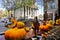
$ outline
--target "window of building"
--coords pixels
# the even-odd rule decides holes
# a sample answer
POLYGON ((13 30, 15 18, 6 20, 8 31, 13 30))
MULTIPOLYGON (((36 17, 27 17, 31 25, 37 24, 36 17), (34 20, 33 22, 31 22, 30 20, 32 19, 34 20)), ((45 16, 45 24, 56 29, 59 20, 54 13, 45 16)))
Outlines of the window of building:
POLYGON ((53 1, 50 3, 50 7, 51 9, 55 9, 55 2, 53 1))

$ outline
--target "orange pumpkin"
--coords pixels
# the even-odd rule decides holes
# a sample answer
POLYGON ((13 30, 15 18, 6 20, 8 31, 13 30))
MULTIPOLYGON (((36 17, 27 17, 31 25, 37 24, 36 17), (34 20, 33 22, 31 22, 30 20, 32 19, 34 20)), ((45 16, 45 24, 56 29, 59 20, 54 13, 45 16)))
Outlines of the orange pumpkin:
POLYGON ((40 25, 39 29, 43 30, 44 28, 44 26, 42 25, 40 25))
POLYGON ((42 25, 40 25, 40 29, 46 31, 50 28, 46 25, 46 20, 45 22, 44 20, 42 25))
POLYGON ((48 24, 46 25, 50 28, 52 28, 53 25, 52 24, 48 24))
POLYGON ((12 22, 14 23, 12 25, 8 25, 9 28, 12 28, 16 26, 17 20, 15 19, 11 19, 11 23, 12 22))
POLYGON ((14 29, 10 29, 6 31, 5 34, 5 38, 8 38, 10 36, 10 32, 14 29))
POLYGON ((26 25, 22 22, 17 22, 17 27, 20 28, 24 27, 26 25))
POLYGON ((44 29, 42 30, 48 31, 49 27, 47 25, 43 25, 44 29))
POLYGON ((46 25, 41 25, 40 28, 41 30, 48 31, 49 27, 46 25))
POLYGON ((23 28, 19 29, 17 28, 13 28, 15 29, 10 29, 5 32, 5 36, 6 40, 21 40, 23 37, 24 39, 24 37, 26 33, 25 29, 23 28))

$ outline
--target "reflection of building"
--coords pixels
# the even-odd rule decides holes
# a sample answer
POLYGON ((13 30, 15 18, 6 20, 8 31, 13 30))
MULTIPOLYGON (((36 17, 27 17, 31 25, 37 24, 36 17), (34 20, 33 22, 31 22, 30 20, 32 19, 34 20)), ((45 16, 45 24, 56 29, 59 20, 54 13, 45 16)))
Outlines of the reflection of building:
MULTIPOLYGON (((37 12, 38 9, 37 4, 35 4, 31 6, 30 9, 28 7, 28 11, 26 7, 25 8, 25 18, 34 18, 32 17, 36 16, 37 12)), ((24 18, 24 8, 22 7, 23 8, 16 9, 15 12, 15 18, 19 19, 20 18, 24 18)))
POLYGON ((46 4, 44 4, 48 7, 44 10, 46 10, 48 15, 49 15, 49 19, 53 19, 54 22, 55 17, 55 13, 59 14, 58 13, 58 1, 56 0, 50 0, 48 1, 46 0, 46 4))
POLYGON ((36 2, 31 8, 33 12, 32 11, 33 15, 31 16, 35 17, 33 16, 37 16, 38 6, 36 2))

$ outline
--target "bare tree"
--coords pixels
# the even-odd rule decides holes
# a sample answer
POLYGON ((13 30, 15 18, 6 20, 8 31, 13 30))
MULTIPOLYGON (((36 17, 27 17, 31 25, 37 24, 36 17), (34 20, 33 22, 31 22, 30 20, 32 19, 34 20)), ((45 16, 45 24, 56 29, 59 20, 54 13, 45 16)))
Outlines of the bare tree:
POLYGON ((9 14, 10 9, 11 11, 14 10, 15 12, 15 9, 20 8, 20 0, 2 0, 3 7, 7 9, 9 14))
POLYGON ((14 6, 14 5, 13 1, 9 0, 2 0, 3 7, 6 9, 7 9, 9 15, 9 11, 12 10, 13 10, 14 6))

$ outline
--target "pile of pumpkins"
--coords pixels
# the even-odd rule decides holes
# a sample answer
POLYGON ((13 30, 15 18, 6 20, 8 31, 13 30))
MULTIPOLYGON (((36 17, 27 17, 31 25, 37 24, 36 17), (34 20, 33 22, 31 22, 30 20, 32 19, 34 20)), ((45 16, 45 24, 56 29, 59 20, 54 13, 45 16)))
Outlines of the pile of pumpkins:
MULTIPOLYGON (((42 30, 37 32, 37 33, 41 34, 42 31, 42 37, 44 37, 44 38, 48 36, 49 35, 44 33, 52 29, 53 27, 53 21, 51 20, 47 21, 49 22, 47 23, 48 22, 43 20, 42 23, 41 25, 40 23, 39 30, 42 30)), ((33 23, 32 26, 33 30, 35 28, 33 23)))
MULTIPOLYGON (((8 29, 5 33, 5 39, 8 40, 23 40, 26 34, 26 32, 24 28, 24 25, 26 25, 22 22, 17 22, 16 25, 17 23, 17 27, 8 29)), ((26 28, 28 32, 29 29, 26 28)))
MULTIPOLYGON (((40 23, 39 29, 45 31, 47 31, 53 27, 53 21, 51 20, 48 21, 48 24, 47 22, 43 20, 42 23, 41 25, 40 23)), ((34 28, 34 25, 32 23, 32 28, 34 28)))
MULTIPOLYGON (((52 29, 52 28, 54 24, 52 20, 49 20, 48 23, 45 21, 42 22, 42 25, 39 26, 39 29, 46 31, 47 31, 51 29, 52 29)), ((55 25, 60 25, 60 19, 57 19, 55 23, 55 25)))
POLYGON ((53 21, 51 19, 48 24, 47 22, 46 24, 46 21, 44 21, 43 20, 42 25, 39 26, 39 30, 40 29, 44 31, 47 31, 51 29, 53 26, 53 21))

